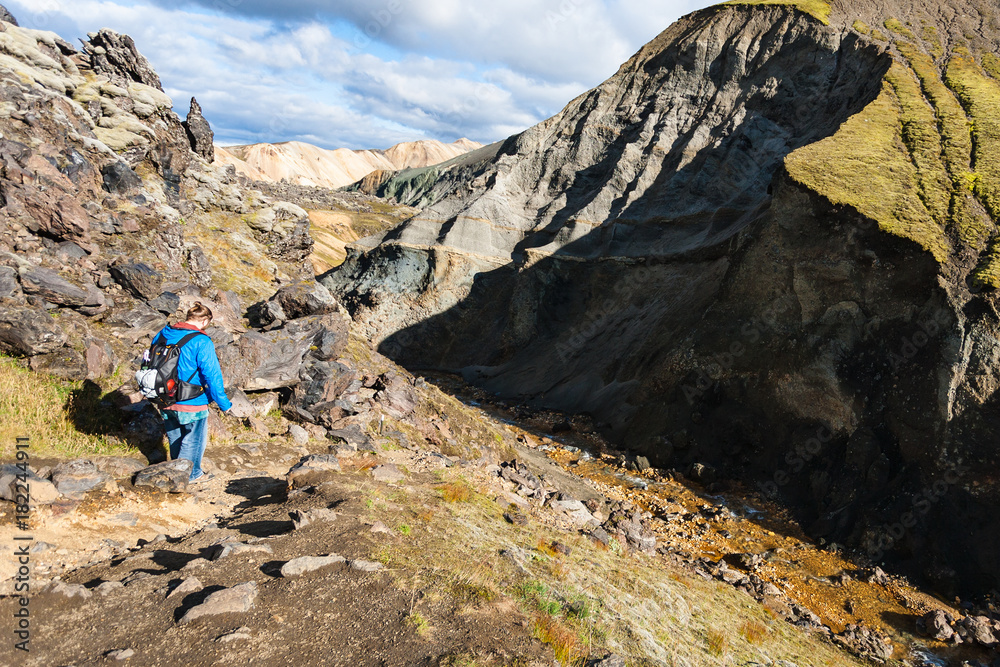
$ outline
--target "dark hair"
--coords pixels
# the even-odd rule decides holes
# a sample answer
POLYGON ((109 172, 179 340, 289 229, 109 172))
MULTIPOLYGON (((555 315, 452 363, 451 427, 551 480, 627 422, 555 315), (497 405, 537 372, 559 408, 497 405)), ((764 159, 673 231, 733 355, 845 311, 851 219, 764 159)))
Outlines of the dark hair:
POLYGON ((188 321, 206 319, 210 322, 213 318, 213 314, 211 310, 200 302, 195 302, 192 307, 187 310, 186 314, 186 318, 188 321))

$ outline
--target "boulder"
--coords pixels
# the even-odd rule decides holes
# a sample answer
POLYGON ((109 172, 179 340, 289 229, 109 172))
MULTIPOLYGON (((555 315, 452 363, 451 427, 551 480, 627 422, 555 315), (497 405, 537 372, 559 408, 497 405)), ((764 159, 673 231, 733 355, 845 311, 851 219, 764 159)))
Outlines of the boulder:
POLYGON ((38 296, 53 304, 72 307, 87 306, 96 306, 104 304, 103 294, 93 286, 93 291, 77 285, 63 278, 55 271, 39 267, 19 271, 21 285, 23 292, 28 295, 38 296))
MULTIPOLYGON (((197 287, 208 288, 212 283, 212 269, 209 261, 203 250, 199 246, 194 246, 188 252, 188 267, 191 274, 192 280, 197 287)), ((238 314, 239 310, 234 311, 238 314)))
POLYGON ((359 425, 354 424, 342 429, 329 430, 327 438, 336 442, 343 442, 350 448, 356 451, 368 451, 372 452, 376 451, 374 444, 371 438, 359 425))
POLYGON ((403 480, 407 476, 395 465, 390 463, 377 466, 372 471, 372 476, 375 481, 386 483, 395 483, 403 480))
POLYGON ((950 621, 950 615, 942 610, 932 610, 924 615, 920 622, 922 631, 928 636, 938 641, 947 641, 951 639, 955 633, 950 621))
POLYGON ((186 131, 193 151, 210 163, 214 161, 214 134, 209 123, 202 114, 202 110, 196 99, 192 97, 189 111, 186 121, 182 124, 186 131))
POLYGON ((120 456, 100 456, 90 458, 99 471, 106 473, 113 479, 120 479, 131 477, 136 473, 145 468, 146 464, 136 458, 120 456))
POLYGON ((994 631, 994 627, 990 619, 984 616, 967 616, 960 621, 961 627, 967 631, 969 637, 982 646, 989 648, 997 645, 998 641, 994 631))
POLYGON ((76 459, 58 464, 53 471, 51 479, 57 490, 65 497, 75 500, 81 500, 88 491, 105 488, 112 479, 110 475, 100 470, 93 461, 86 459, 76 459))
POLYGON ((552 500, 550 506, 554 509, 563 513, 578 527, 583 527, 592 524, 596 525, 596 520, 584 504, 584 503, 578 500, 552 500))
POLYGON ((164 292, 157 297, 149 302, 149 306, 153 309, 167 316, 173 315, 179 309, 181 302, 180 296, 172 292, 164 292))
POLYGON ((286 476, 289 488, 299 488, 315 484, 322 480, 330 472, 338 472, 342 469, 336 456, 328 454, 312 454, 304 457, 290 469, 286 476))
POLYGON ((145 336, 154 334, 167 324, 167 319, 160 313, 141 303, 126 311, 116 312, 105 319, 105 323, 113 327, 120 327, 128 329, 131 337, 136 340, 145 336))
POLYGON ((104 190, 112 194, 124 196, 130 194, 136 190, 141 186, 141 180, 138 175, 126 162, 120 160, 104 166, 101 170, 104 190))
POLYGON ((33 371, 45 373, 53 376, 71 380, 83 380, 89 377, 89 369, 86 356, 71 348, 65 347, 51 353, 32 356, 28 365, 33 371))
POLYGON ((273 554, 272 548, 266 544, 248 544, 240 542, 224 542, 224 543, 212 546, 208 554, 209 560, 216 561, 231 555, 239 555, 251 553, 260 553, 273 554))
POLYGON ((418 401, 417 395, 413 387, 405 377, 393 370, 380 376, 375 384, 376 393, 375 400, 381 403, 386 412, 395 419, 401 419, 412 413, 416 406, 418 401))
POLYGON ((834 641, 856 654, 872 660, 880 664, 891 658, 893 651, 893 646, 890 640, 865 626, 852 624, 847 626, 843 633, 834 637, 834 641))
POLYGON ((246 582, 233 587, 220 590, 209 595, 202 603, 191 608, 179 620, 179 624, 185 624, 206 616, 211 616, 228 613, 242 613, 248 611, 253 607, 258 596, 258 588, 256 582, 246 582))
POLYGON ((0 266, 0 299, 9 298, 18 299, 22 297, 23 293, 18 280, 18 272, 13 268, 5 266, 0 266))
POLYGON ((68 337, 56 324, 51 316, 36 308, 15 306, 11 307, 0 307, 0 346, 8 351, 18 355, 29 356, 52 352, 62 347, 68 337))
POLYGON ((163 278, 161 274, 145 263, 137 262, 115 264, 109 269, 114 280, 136 297, 147 301, 154 299, 161 294, 163 278))
POLYGON ((356 560, 352 560, 349 565, 352 570, 369 573, 383 570, 385 566, 380 563, 360 559, 356 560))
POLYGON ((95 338, 85 341, 86 348, 84 354, 87 367, 87 379, 97 379, 111 376, 115 372, 117 358, 110 344, 105 341, 95 338))
POLYGON ((289 516, 292 521, 294 529, 298 530, 307 526, 315 522, 327 521, 331 521, 335 520, 337 515, 333 510, 326 508, 318 508, 311 510, 293 510, 289 511, 289 516))
POLYGON ((308 443, 310 438, 309 433, 302 427, 296 424, 291 424, 289 427, 289 435, 297 445, 304 445, 308 443))
MULTIPOLYGON (((37 507, 51 504, 62 497, 57 488, 48 480, 42 478, 29 469, 26 481, 30 488, 30 498, 29 507, 33 509, 37 507)), ((0 468, 0 498, 16 503, 18 499, 18 484, 23 484, 22 477, 23 471, 13 464, 2 464, 0 468)))
POLYGON ((276 301, 281 307, 286 319, 295 319, 312 315, 323 315, 337 310, 337 302, 333 296, 326 287, 314 280, 301 280, 282 287, 271 297, 270 301, 276 301))
POLYGON ((306 573, 318 570, 322 568, 347 562, 345 558, 336 554, 324 556, 306 556, 295 558, 285 563, 280 570, 282 577, 287 577, 299 576, 306 573))
POLYGON ((192 468, 192 462, 184 459, 171 460, 149 466, 136 473, 133 484, 137 487, 150 487, 163 492, 174 493, 186 491, 192 468))

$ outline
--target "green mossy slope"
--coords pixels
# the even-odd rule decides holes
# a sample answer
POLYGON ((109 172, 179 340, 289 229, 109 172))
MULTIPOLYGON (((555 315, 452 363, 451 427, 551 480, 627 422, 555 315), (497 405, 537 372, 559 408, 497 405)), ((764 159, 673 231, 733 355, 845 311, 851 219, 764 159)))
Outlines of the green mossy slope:
POLYGON ((831 9, 830 3, 823 0, 730 0, 724 4, 731 5, 771 5, 792 6, 814 17, 825 25, 829 25, 830 21, 831 9))

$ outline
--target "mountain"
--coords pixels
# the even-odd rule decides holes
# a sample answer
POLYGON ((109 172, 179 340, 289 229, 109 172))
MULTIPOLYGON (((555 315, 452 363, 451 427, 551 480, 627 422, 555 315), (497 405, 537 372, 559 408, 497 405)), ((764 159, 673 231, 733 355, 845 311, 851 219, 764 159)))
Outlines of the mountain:
MULTIPOLYGON (((836 397, 815 393, 800 368, 827 370, 813 352, 817 345, 840 357, 836 371, 883 391, 868 400, 895 402, 873 336, 909 331, 893 379, 925 401, 919 367, 935 378, 941 369, 936 340, 953 334, 947 317, 925 319, 912 304, 925 292, 954 287, 931 253, 790 178, 793 132, 837 137, 877 91, 893 55, 843 31, 839 42, 811 18, 778 8, 718 10, 679 24, 695 54, 718 49, 778 54, 782 28, 799 49, 782 60, 798 92, 841 77, 808 107, 829 117, 797 120, 793 104, 762 118, 780 70, 758 76, 760 99, 742 93, 711 63, 703 74, 728 90, 714 95, 690 60, 639 61, 628 76, 685 113, 659 116, 653 126, 666 128, 682 116, 693 147, 704 123, 727 117, 685 109, 699 89, 742 120, 708 141, 732 146, 732 160, 677 146, 692 178, 688 206, 712 204, 697 191, 724 176, 743 187, 727 215, 714 213, 718 237, 651 261, 636 258, 641 242, 612 253, 545 255, 522 245, 527 260, 510 269, 499 251, 524 221, 504 218, 504 205, 567 199, 550 173, 543 193, 492 197, 494 218, 439 229, 448 243, 471 242, 489 226, 498 230, 495 242, 462 252, 398 241, 369 256, 381 291, 345 293, 357 322, 314 276, 310 213, 324 212, 343 234, 391 228, 402 207, 360 195, 284 183, 248 184, 225 165, 213 164, 212 130, 195 99, 182 122, 153 68, 129 37, 106 30, 90 34, 79 51, 50 32, 21 28, 0 5, 0 433, 1 542, 18 545, 19 557, 0 559, 0 615, 20 619, 13 641, 0 644, 0 664, 90 664, 114 659, 144 664, 230 664, 257 657, 262 664, 520 665, 725 664, 863 665, 898 658, 905 665, 996 659, 993 595, 944 601, 875 566, 866 555, 808 538, 774 503, 726 480, 734 466, 708 466, 715 447, 753 473, 741 436, 770 426, 754 453, 766 458, 792 428, 806 438, 771 475, 776 490, 794 492, 808 478, 814 503, 861 493, 866 504, 841 511, 862 521, 892 508, 902 453, 877 425, 844 443, 807 416, 836 406, 836 397), (440 375, 415 376, 372 348, 365 309, 381 309, 391 327, 417 311, 410 279, 430 262, 425 293, 430 307, 452 299, 450 322, 479 340, 456 338, 431 316, 424 333, 409 328, 388 338, 393 353, 492 354, 499 339, 511 360, 558 354, 579 374, 588 363, 614 381, 618 361, 636 364, 636 379, 600 396, 610 406, 641 405, 652 419, 672 417, 670 402, 640 405, 636 396, 662 397, 671 373, 693 355, 723 349, 705 378, 692 377, 691 430, 615 445, 601 438, 590 418, 530 408, 440 375), (165 461, 161 415, 138 391, 131 374, 153 335, 198 300, 213 308, 212 337, 234 407, 206 417, 211 440, 204 465, 215 477, 190 486, 186 461, 165 461), (760 424, 747 394, 776 386, 798 395, 803 418, 760 424), (546 342, 590 298, 602 305, 560 350, 546 342), (754 289, 788 295, 789 283, 820 323, 780 300, 763 309, 754 289), (823 312, 823 304, 852 290, 851 262, 864 262, 867 292, 823 312), (472 276, 473 291, 442 294, 475 261, 501 269, 472 276), (660 338, 643 360, 626 355, 641 331, 660 338), (661 462, 673 448, 676 462, 660 469, 634 451, 643 445, 661 462), (712 28, 712 16, 721 17, 715 45, 693 28, 712 28), (669 84, 683 70, 694 75, 686 92, 669 84), (823 50, 853 40, 834 65, 823 50), (861 325, 854 315, 874 303, 882 309, 861 325), (683 330, 690 347, 676 353, 671 338, 683 330), (741 312, 762 315, 756 321, 724 320, 741 312), (682 467, 689 449, 706 463, 682 467), (786 127, 785 145, 769 135, 786 127), (726 440, 704 437, 730 427, 726 440), (918 333, 896 320, 926 325, 918 333)), ((584 133, 548 136, 581 148, 570 157, 553 147, 543 166, 499 143, 424 170, 399 191, 441 202, 503 187, 503 170, 529 183, 554 169, 566 179, 600 184, 600 169, 573 174, 573 165, 610 138, 609 166, 635 155, 587 114, 628 112, 628 106, 596 97, 569 110, 584 133)), ((923 503, 950 511, 935 536, 960 548, 982 539, 966 560, 941 558, 939 582, 969 580, 991 544, 988 468, 946 470, 890 532, 925 538, 923 503)), ((974 351, 988 347, 981 290, 963 313, 974 351)), ((699 216, 670 220, 667 201, 644 224, 658 234, 703 223, 699 216)), ((844 147, 839 144, 807 160, 822 178, 836 178, 844 147)), ((971 170, 961 182, 973 209, 990 180, 971 170)), ((974 443, 952 440, 944 457, 968 452, 974 443)), ((379 175, 383 184, 402 181, 404 172, 379 175)), ((979 375, 973 388, 987 392, 990 378, 979 375)), ((892 429, 914 416, 890 414, 892 429)), ((910 463, 908 480, 929 473, 910 463)), ((882 159, 889 175, 902 166, 882 159)), ((972 127, 988 132, 989 116, 972 127)))
POLYGON ((384 150, 369 150, 355 151, 347 149, 326 150, 303 142, 288 142, 276 144, 256 144, 244 146, 215 147, 216 158, 221 164, 234 166, 239 173, 253 180, 278 181, 285 179, 294 184, 335 189, 356 182, 376 171, 396 171, 408 168, 425 167, 446 161, 482 146, 465 138, 448 145, 436 140, 425 140, 401 143, 384 150))
POLYGON ((390 174, 369 186, 424 209, 395 230, 357 242, 344 264, 321 278, 385 354, 410 368, 455 371, 493 393, 532 405, 592 415, 610 437, 658 463, 699 476, 709 469, 788 503, 814 538, 852 547, 874 560, 889 560, 947 592, 997 587, 1000 492, 1000 393, 1000 236, 1000 18, 994 4, 977 0, 804 0, 797 2, 731 2, 687 15, 640 50, 611 79, 569 103, 559 114, 520 134, 435 169, 390 174))

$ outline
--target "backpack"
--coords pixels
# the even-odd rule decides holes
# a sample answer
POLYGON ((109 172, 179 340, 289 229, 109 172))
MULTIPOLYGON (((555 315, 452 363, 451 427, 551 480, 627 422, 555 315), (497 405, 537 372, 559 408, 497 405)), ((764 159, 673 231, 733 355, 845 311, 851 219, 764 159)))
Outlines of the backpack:
POLYGON ((182 347, 196 336, 207 335, 200 331, 187 334, 175 344, 167 344, 162 334, 154 339, 149 349, 145 351, 139 370, 134 376, 143 396, 160 407, 169 407, 180 401, 185 401, 195 398, 204 392, 204 387, 190 383, 198 373, 197 368, 187 381, 182 381, 178 376, 178 363, 182 347))

